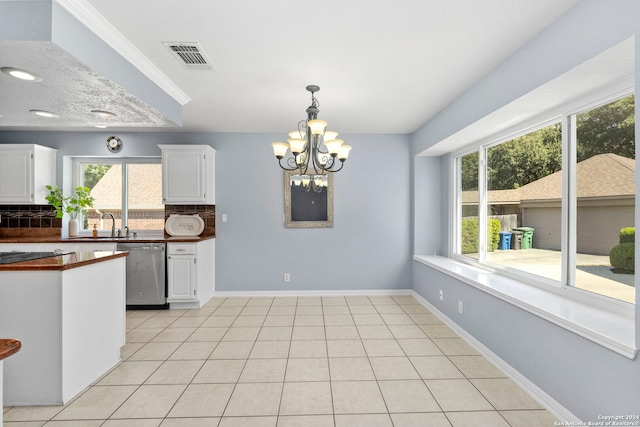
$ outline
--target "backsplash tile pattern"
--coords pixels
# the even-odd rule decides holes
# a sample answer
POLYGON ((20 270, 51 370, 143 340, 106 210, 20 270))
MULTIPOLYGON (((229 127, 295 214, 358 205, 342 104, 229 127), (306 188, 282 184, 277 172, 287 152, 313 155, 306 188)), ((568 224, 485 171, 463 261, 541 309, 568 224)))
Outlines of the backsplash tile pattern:
MULTIPOLYGON (((62 229, 62 219, 56 218, 53 207, 49 205, 0 205, 0 229, 16 229, 20 228, 35 229, 62 229)), ((190 215, 197 214, 204 220, 205 228, 203 235, 215 235, 215 205, 165 205, 165 220, 172 214, 190 215)))
POLYGON ((0 205, 0 213, 1 217, 0 224, 0 228, 4 229, 11 228, 62 228, 62 219, 56 218, 54 208, 48 205, 0 205))

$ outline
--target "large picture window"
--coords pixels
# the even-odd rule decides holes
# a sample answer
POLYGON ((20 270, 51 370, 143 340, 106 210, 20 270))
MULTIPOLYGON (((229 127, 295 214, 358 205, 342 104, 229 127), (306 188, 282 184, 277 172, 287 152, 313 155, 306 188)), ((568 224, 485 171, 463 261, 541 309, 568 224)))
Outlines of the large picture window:
POLYGON ((84 229, 93 229, 94 224, 100 229, 107 229, 111 227, 110 216, 103 219, 103 215, 108 212, 114 215, 116 228, 122 229, 127 225, 131 231, 154 230, 162 230, 164 226, 164 207, 162 201, 162 172, 160 159, 117 159, 117 161, 97 159, 76 159, 76 179, 77 185, 85 186, 89 188, 94 201, 93 209, 89 209, 88 214, 84 220, 84 229))
POLYGON ((558 121, 513 137, 485 144, 475 151, 467 152, 456 157, 457 185, 457 230, 453 251, 455 256, 492 267, 509 274, 551 285, 573 287, 602 296, 630 303, 635 301, 634 275, 635 191, 635 138, 634 95, 629 95, 596 106, 565 114, 558 121))

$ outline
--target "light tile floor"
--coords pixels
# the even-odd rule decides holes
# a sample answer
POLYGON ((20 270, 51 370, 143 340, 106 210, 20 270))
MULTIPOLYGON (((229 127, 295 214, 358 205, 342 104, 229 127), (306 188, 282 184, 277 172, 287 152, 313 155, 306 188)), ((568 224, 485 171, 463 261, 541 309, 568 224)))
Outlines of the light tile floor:
POLYGON ((68 426, 141 427, 197 427, 202 426, 281 427, 494 426, 554 426, 555 418, 411 296, 336 297, 214 298, 205 307, 195 310, 127 311, 127 343, 122 350, 122 362, 67 405, 42 407, 4 407, 4 427, 68 426))

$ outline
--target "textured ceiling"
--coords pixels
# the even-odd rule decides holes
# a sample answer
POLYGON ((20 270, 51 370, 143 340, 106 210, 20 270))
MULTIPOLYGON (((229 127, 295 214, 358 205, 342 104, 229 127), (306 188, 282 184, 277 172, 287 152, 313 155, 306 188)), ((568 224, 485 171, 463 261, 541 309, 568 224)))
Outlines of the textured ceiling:
POLYGON ((97 124, 107 124, 111 126, 133 127, 146 126, 162 127, 166 126, 175 127, 175 123, 166 119, 156 110, 138 99, 121 87, 105 77, 89 68, 52 42, 0 42, 0 55, 3 65, 16 64, 43 77, 42 81, 32 82, 18 80, 0 72, 0 109, 2 116, 0 123, 17 123, 21 126, 49 126, 53 120, 56 126, 67 127, 85 127, 97 124), (57 113, 61 117, 54 119, 43 118, 30 113, 30 109, 40 109, 57 113), (104 110, 115 113, 116 117, 106 120, 92 116, 90 110, 104 110))
MULTIPOLYGON (((220 0, 192 0, 177 7, 175 0, 77 0, 107 20, 113 32, 123 36, 192 100, 184 105, 182 129, 186 131, 239 132, 289 132, 304 116, 311 99, 304 87, 309 84, 319 85, 320 117, 328 121, 331 128, 348 133, 411 133, 575 4, 578 0, 326 0, 321 2, 306 0, 275 0, 251 2, 220 0), (177 61, 162 42, 198 42, 216 68, 208 71, 189 71, 177 61)), ((92 108, 117 109, 118 118, 132 118, 109 126, 119 128, 146 126, 152 128, 171 124, 131 98, 61 53, 44 55, 9 44, 0 50, 0 66, 14 66, 8 59, 23 60, 48 70, 43 77, 57 84, 33 85, 33 91, 23 91, 24 85, 1 79, 0 128, 38 126, 42 129, 72 129, 92 124, 86 114, 92 108), (32 104, 41 99, 69 108, 80 123, 57 121, 52 128, 51 121, 23 116, 25 109, 46 107, 32 104), (137 124, 135 119, 144 117, 147 124, 137 124)))

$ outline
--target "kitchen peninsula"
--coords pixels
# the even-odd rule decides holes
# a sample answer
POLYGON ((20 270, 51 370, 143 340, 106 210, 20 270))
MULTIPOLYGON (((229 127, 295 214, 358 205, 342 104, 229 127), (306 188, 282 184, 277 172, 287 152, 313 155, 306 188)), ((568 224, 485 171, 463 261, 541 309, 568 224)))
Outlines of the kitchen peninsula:
POLYGON ((23 343, 21 352, 4 362, 4 406, 33 405, 57 405, 66 403, 120 361, 120 347, 125 343, 125 252, 109 251, 64 254, 28 261, 0 265, 0 336, 17 338, 23 343))

